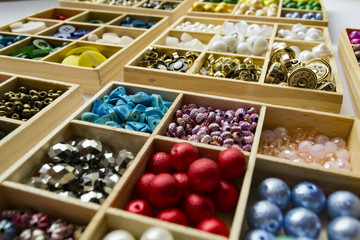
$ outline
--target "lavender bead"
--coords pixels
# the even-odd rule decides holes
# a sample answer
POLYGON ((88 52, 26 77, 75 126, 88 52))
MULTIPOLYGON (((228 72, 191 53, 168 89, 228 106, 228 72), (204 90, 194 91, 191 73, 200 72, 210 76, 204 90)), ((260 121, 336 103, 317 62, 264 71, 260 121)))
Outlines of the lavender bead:
POLYGON ((256 112, 256 111, 255 107, 251 107, 247 110, 247 114, 251 115, 252 114, 256 112))
POLYGON ((207 120, 211 123, 214 123, 216 119, 216 113, 214 112, 210 112, 208 115, 208 116, 207 120))
POLYGON ((197 132, 197 135, 201 137, 208 134, 207 133, 205 130, 201 129, 197 132))
POLYGON ((242 122, 240 125, 241 129, 244 131, 246 131, 250 129, 251 125, 249 122, 242 122))
POLYGON ((241 143, 243 139, 243 135, 239 132, 235 132, 233 133, 232 134, 232 138, 233 138, 235 143, 241 143))
POLYGON ((253 136, 253 133, 250 131, 242 131, 242 135, 245 136, 253 136))
POLYGON ((211 142, 212 140, 211 136, 209 135, 205 135, 201 138, 200 142, 202 143, 206 143, 207 144, 211 142))
POLYGON ((193 103, 191 103, 187 106, 188 108, 189 109, 193 109, 197 108, 197 105, 193 103))
POLYGON ((227 138, 229 139, 225 139, 223 142, 223 144, 230 145, 231 147, 234 143, 234 140, 231 138, 227 138))
POLYGON ((191 110, 190 113, 190 117, 193 119, 195 119, 198 114, 199 114, 199 110, 196 108, 195 108, 191 110))
POLYGON ((224 123, 221 128, 221 130, 225 132, 225 131, 230 132, 231 130, 231 125, 227 123, 224 123))
POLYGON ((169 124, 168 131, 171 136, 175 136, 177 127, 176 123, 173 122, 169 124))
POLYGON ((210 132, 217 131, 220 129, 220 128, 219 124, 215 123, 211 123, 209 126, 209 128, 210 132))
POLYGON ((254 139, 253 136, 244 136, 243 138, 243 142, 248 145, 252 144, 254 139))
POLYGON ((215 122, 219 124, 220 126, 222 119, 222 117, 218 115, 216 115, 215 120, 215 122))
POLYGON ((244 145, 242 148, 242 150, 247 151, 249 151, 250 152, 252 148, 252 145, 248 144, 244 145))
POLYGON ((232 138, 230 137, 232 136, 230 131, 224 131, 226 132, 222 132, 220 136, 223 140, 228 138, 232 138))
POLYGON ((198 125, 196 126, 192 129, 192 134, 197 134, 198 130, 199 131, 201 127, 198 125))
POLYGON ((259 115, 255 113, 253 113, 252 115, 251 113, 251 118, 252 122, 258 122, 259 115))
POLYGON ((202 127, 201 126, 200 131, 204 131, 207 133, 205 134, 210 134, 209 128, 207 127, 202 127))
POLYGON ((179 126, 183 126, 184 128, 185 124, 185 121, 181 118, 177 118, 176 122, 179 126))
POLYGON ((192 135, 188 140, 195 142, 199 142, 199 136, 196 135, 192 135))
POLYGON ((195 120, 197 123, 201 123, 205 118, 205 115, 202 113, 198 113, 195 118, 195 120))
POLYGON ((246 114, 246 113, 245 109, 241 108, 238 108, 235 113, 236 118, 240 119, 238 120, 243 120, 246 114))
POLYGON ((221 134, 221 132, 219 131, 213 131, 215 132, 211 132, 210 136, 211 134, 211 137, 216 136, 220 136, 221 134))
POLYGON ((235 115, 234 111, 230 110, 229 110, 225 112, 224 117, 227 121, 232 121, 234 119, 235 115))
POLYGON ((191 122, 191 118, 189 114, 184 114, 182 117, 182 118, 185 122, 186 123, 190 123, 191 122))
POLYGON ((178 126, 180 127, 177 127, 176 132, 176 137, 177 137, 181 138, 185 133, 185 131, 183 127, 182 126, 178 126))
POLYGON ((200 107, 199 110, 200 113, 206 113, 207 111, 208 110, 204 107, 200 107))
POLYGON ((216 109, 215 112, 217 115, 222 117, 223 115, 223 111, 220 109, 216 109))

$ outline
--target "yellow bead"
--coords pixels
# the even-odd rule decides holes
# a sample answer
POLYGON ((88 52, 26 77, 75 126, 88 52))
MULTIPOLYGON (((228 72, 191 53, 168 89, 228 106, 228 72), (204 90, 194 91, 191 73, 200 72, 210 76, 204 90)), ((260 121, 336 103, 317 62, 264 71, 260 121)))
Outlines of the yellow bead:
POLYGON ((99 50, 97 48, 89 46, 83 46, 85 47, 81 47, 75 48, 67 52, 66 56, 75 55, 80 55, 85 52, 88 51, 92 51, 99 52, 99 50))
POLYGON ((194 2, 192 8, 192 10, 197 11, 203 11, 204 9, 204 4, 200 2, 194 2))
POLYGON ((67 57, 62 61, 62 64, 71 65, 78 66, 78 63, 80 56, 76 55, 71 55, 67 57))
POLYGON ((204 11, 209 12, 214 12, 215 10, 215 6, 214 5, 210 3, 206 3, 204 6, 204 11))
POLYGON ((107 59, 105 56, 98 52, 94 51, 85 51, 85 52, 81 54, 78 61, 78 65, 84 67, 95 68, 103 62, 107 60, 107 59))

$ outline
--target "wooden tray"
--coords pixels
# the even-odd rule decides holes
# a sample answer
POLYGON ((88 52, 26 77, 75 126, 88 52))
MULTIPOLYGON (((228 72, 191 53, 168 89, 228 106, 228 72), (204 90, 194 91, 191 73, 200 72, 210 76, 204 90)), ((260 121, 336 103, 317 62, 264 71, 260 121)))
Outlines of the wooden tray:
POLYGON ((79 84, 83 89, 85 93, 93 94, 99 90, 111 80, 120 80, 123 74, 123 65, 136 55, 142 48, 142 46, 149 44, 169 23, 167 17, 163 16, 140 14, 132 14, 125 12, 115 12, 88 10, 79 9, 75 10, 64 8, 50 8, 14 22, 24 21, 44 21, 48 27, 45 30, 31 35, 25 34, 17 34, 11 33, 10 24, 0 27, 0 35, 16 36, 21 35, 28 37, 23 40, 4 48, 0 50, 0 63, 4 71, 51 79, 79 84), (53 37, 52 36, 58 29, 63 24, 71 24, 75 26, 90 30, 94 33, 101 34, 105 32, 114 32, 131 36, 135 39, 130 45, 122 46, 107 44, 101 44, 87 41, 87 34, 80 38, 75 40, 65 40, 53 37), (94 46, 99 49, 108 59, 96 68, 90 68, 66 65, 60 63, 66 57, 65 55, 70 49, 86 45, 94 46), (64 42, 68 42, 68 45, 40 60, 35 60, 18 58, 7 56, 10 52, 26 46, 31 43, 33 39, 43 39, 57 46, 64 42), (120 23, 128 16, 146 21, 158 21, 152 28, 148 29, 121 27, 120 23), (107 24, 92 24, 86 22, 95 18, 102 20, 107 24), (50 19, 57 14, 68 17, 65 21, 50 19))
POLYGON ((0 140, 0 174, 3 172, 22 156, 29 151, 42 139, 47 135, 82 105, 84 101, 82 91, 79 85, 41 79, 17 75, 13 75, 5 73, 0 73, 1 78, 0 89, 1 100, 4 93, 10 91, 17 91, 19 87, 24 86, 28 88, 47 90, 53 89, 62 90, 63 94, 46 108, 44 108, 38 113, 27 121, 17 120, 5 117, 0 117, 0 128, 9 133, 6 137, 0 140))
POLYGON ((170 24, 172 23, 182 16, 186 15, 187 11, 192 5, 195 0, 161 0, 158 2, 165 2, 173 4, 179 4, 172 10, 154 9, 141 7, 143 4, 149 2, 149 0, 137 0, 139 2, 131 6, 112 5, 104 4, 98 4, 93 1, 71 0, 59 0, 59 5, 63 7, 88 9, 105 10, 121 12, 134 13, 139 14, 149 14, 154 15, 165 16, 169 17, 170 24))
MULTIPOLYGON (((226 53, 217 53, 208 51, 209 43, 204 51, 193 50, 181 48, 175 49, 164 45, 166 35, 181 37, 181 33, 185 32, 195 37, 199 37, 198 32, 182 31, 175 29, 179 24, 189 21, 193 23, 197 22, 224 26, 225 22, 239 22, 234 20, 202 18, 190 17, 184 17, 174 24, 125 66, 124 77, 124 81, 136 83, 202 93, 245 99, 279 105, 337 113, 339 113, 341 107, 343 95, 343 91, 335 59, 333 52, 329 33, 327 28, 321 27, 316 27, 323 31, 323 37, 326 44, 331 50, 330 64, 332 68, 333 78, 335 80, 337 88, 336 92, 331 92, 316 90, 282 86, 268 84, 264 82, 269 62, 271 52, 269 47, 265 57, 254 57, 255 63, 263 65, 263 69, 259 82, 248 82, 234 79, 205 76, 198 74, 201 67, 210 53, 216 54, 216 56, 229 56, 243 59, 251 56, 226 53), (139 66, 139 61, 143 60, 146 50, 153 45, 163 52, 170 53, 177 51, 181 52, 192 51, 201 53, 190 69, 186 73, 181 73, 169 71, 163 71, 139 66)), ((278 24, 266 23, 274 28, 272 35, 268 39, 270 47, 275 42, 286 42, 288 46, 294 45, 298 46, 303 50, 310 50, 321 42, 313 42, 298 40, 286 40, 278 37, 277 33, 279 29, 291 29, 292 25, 286 24, 278 24)), ((213 41, 216 34, 221 34, 221 29, 215 33, 202 33, 202 42, 207 43, 213 41)), ((265 23, 261 22, 248 21, 249 24, 256 23, 261 25, 265 23)))
MULTIPOLYGON (((232 19, 260 21, 271 22, 286 23, 293 24, 300 23, 308 25, 324 26, 328 26, 328 17, 327 13, 325 9, 324 2, 323 0, 319 0, 323 9, 319 11, 311 10, 304 10, 298 9, 286 8, 282 6, 284 1, 285 0, 280 0, 279 2, 277 16, 275 17, 262 16, 248 15, 237 15, 236 12, 239 8, 241 3, 241 0, 236 4, 228 4, 232 9, 231 13, 221 13, 207 12, 193 11, 191 7, 188 12, 188 16, 206 17, 215 18, 228 18, 232 19), (318 13, 323 13, 323 20, 315 20, 297 19, 287 18, 284 16, 288 13, 293 13, 298 11, 302 15, 306 13, 310 13, 311 12, 315 14, 318 13)), ((202 2, 204 0, 199 0, 202 2)))
MULTIPOLYGON (((360 180, 360 165, 357 161, 359 150, 358 145, 360 141, 360 123, 358 119, 334 114, 269 105, 223 97, 180 91, 169 90, 128 83, 111 82, 98 95, 99 97, 119 86, 123 86, 132 93, 139 91, 145 91, 149 93, 162 93, 164 99, 173 99, 173 103, 157 128, 151 135, 137 132, 89 123, 77 120, 79 114, 89 109, 92 100, 74 113, 70 122, 65 122, 40 142, 32 152, 24 156, 9 169, 0 179, 0 189, 11 190, 11 196, 22 196, 31 193, 45 206, 52 203, 50 199, 57 199, 60 207, 66 203, 73 207, 78 207, 75 211, 78 215, 73 218, 70 210, 63 212, 71 219, 77 220, 86 209, 99 209, 89 223, 81 239, 101 240, 107 232, 120 228, 130 231, 138 238, 150 226, 160 226, 171 231, 176 240, 224 240, 228 239, 237 240, 248 230, 244 218, 246 214, 246 206, 252 202, 255 189, 260 180, 271 175, 285 179, 292 186, 302 180, 314 181, 324 188, 326 193, 338 189, 346 189, 358 192, 359 188, 355 183, 360 180), (189 103, 194 103, 200 106, 227 109, 242 107, 254 106, 259 113, 259 120, 251 152, 244 153, 248 159, 248 168, 243 178, 236 181, 242 192, 235 212, 217 216, 226 222, 231 230, 229 238, 204 232, 194 229, 123 211, 124 206, 132 197, 132 189, 137 179, 145 170, 148 159, 156 151, 169 151, 174 144, 185 141, 163 136, 169 123, 175 115, 176 110, 189 103), (50 145, 59 141, 69 140, 74 137, 94 137, 116 149, 121 149, 125 147, 137 153, 134 161, 114 188, 112 192, 101 206, 93 203, 81 203, 79 199, 61 197, 56 194, 24 185, 24 181, 36 171, 40 165, 45 160, 47 149, 50 145), (299 163, 293 163, 287 160, 263 155, 258 153, 261 131, 268 128, 272 129, 279 126, 290 127, 311 127, 316 129, 319 134, 325 134, 331 137, 339 136, 346 140, 352 157, 352 172, 342 172, 299 163)), ((200 143, 194 143, 199 149, 202 156, 214 159, 223 148, 200 143)), ((326 240, 323 234, 320 239, 326 240)))
POLYGON ((352 47, 352 45, 349 39, 348 34, 352 31, 358 29, 350 29, 346 28, 341 30, 341 32, 338 45, 338 49, 339 55, 345 76, 347 81, 349 91, 353 102, 353 106, 356 116, 360 117, 360 106, 358 102, 360 98, 360 90, 359 86, 360 82, 360 68, 352 47))

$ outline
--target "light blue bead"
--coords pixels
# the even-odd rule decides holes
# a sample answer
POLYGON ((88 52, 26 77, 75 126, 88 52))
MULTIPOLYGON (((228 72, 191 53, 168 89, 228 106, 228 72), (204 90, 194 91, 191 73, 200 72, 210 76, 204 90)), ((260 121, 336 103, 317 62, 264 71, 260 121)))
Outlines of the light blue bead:
POLYGON ((113 121, 109 121, 104 124, 107 126, 111 126, 119 128, 123 128, 121 125, 116 122, 113 121))
POLYGON ((132 108, 133 108, 137 105, 136 104, 130 101, 129 100, 128 105, 132 108))
POLYGON ((148 126, 150 125, 146 125, 145 127, 140 130, 140 132, 151 133, 152 133, 152 131, 150 127, 148 126))
POLYGON ((257 191, 258 199, 261 200, 267 200, 275 204, 281 209, 283 209, 287 207, 290 201, 291 192, 288 186, 285 182, 280 179, 276 178, 268 178, 264 180, 263 180, 259 186, 258 187, 257 191))
POLYGON ((145 105, 139 104, 137 105, 136 105, 134 109, 138 110, 140 113, 145 113, 147 107, 145 105))
POLYGON ((0 221, 0 236, 1 240, 11 240, 15 239, 15 236, 17 231, 16 227, 15 227, 13 222, 4 219, 0 221))
POLYGON ((147 94, 143 92, 139 92, 131 96, 131 99, 133 103, 138 104, 142 104, 146 106, 149 106, 150 102, 150 96, 147 94))
POLYGON ((159 123, 160 123, 161 119, 161 118, 156 115, 149 115, 151 116, 147 116, 147 120, 150 127, 153 132, 154 130, 159 123))
POLYGON ((294 207, 303 207, 308 209, 316 213, 320 213, 325 206, 326 202, 326 197, 323 191, 320 187, 313 183, 309 182, 302 182, 293 187, 291 194, 291 200, 294 207))
POLYGON ((303 14, 302 19, 311 19, 310 15, 308 13, 304 13, 306 14, 303 14))
POLYGON ((127 104, 123 99, 119 99, 119 101, 118 99, 115 105, 118 106, 123 105, 127 105, 127 104))
POLYGON ((0 49, 4 48, 5 46, 1 44, 0 45, 0 49))
POLYGON ((124 87, 120 86, 121 87, 118 87, 112 91, 111 91, 110 95, 109 93, 110 98, 119 98, 120 95, 126 95, 126 91, 124 87))
POLYGON ((150 98, 151 99, 151 103, 152 107, 156 107, 160 109, 160 111, 163 111, 164 106, 163 103, 162 97, 158 94, 152 94, 150 98))
POLYGON ((84 121, 90 122, 94 123, 98 118, 99 120, 99 116, 97 114, 90 112, 84 112, 81 116, 81 120, 84 121))
POLYGON ((129 121, 127 123, 128 127, 129 126, 136 131, 140 131, 142 129, 147 126, 147 124, 139 122, 129 121))
POLYGON ((130 125, 126 124, 124 128, 128 130, 135 131, 135 129, 133 129, 130 125))
POLYGON ((117 123, 121 123, 122 122, 117 115, 114 110, 110 110, 109 113, 109 117, 110 115, 111 120, 117 123))
POLYGON ((247 221, 250 229, 261 229, 271 233, 276 234, 280 229, 282 225, 283 219, 282 213, 279 207, 269 201, 263 200, 265 201, 259 201, 252 205, 249 209, 247 213, 247 221))
POLYGON ((142 113, 140 116, 140 122, 145 122, 143 123, 147 122, 147 117, 145 113, 142 113))
POLYGON ((337 191, 329 195, 327 202, 327 212, 330 218, 333 219, 339 216, 351 216, 358 219, 360 218, 360 198, 351 192, 347 191, 342 190, 344 191, 337 191))
POLYGON ((163 100, 163 105, 168 108, 170 108, 170 107, 172 104, 172 102, 163 100))
POLYGON ((113 109, 119 118, 122 122, 126 121, 129 117, 131 113, 132 109, 130 106, 126 105, 119 105, 121 106, 117 106, 113 108, 113 109))
POLYGON ((96 113, 97 114, 100 116, 102 116, 110 113, 108 112, 111 110, 112 110, 114 106, 110 104, 104 102, 98 109, 96 113))
POLYGON ((131 97, 127 95, 120 95, 119 98, 123 100, 127 103, 131 101, 131 97))
POLYGON ((317 21, 318 20, 322 20, 323 18, 323 14, 321 13, 316 13, 315 17, 317 21))
POLYGON ((103 96, 103 100, 105 103, 109 103, 110 99, 111 98, 107 95, 105 95, 103 96))
POLYGON ((95 123, 105 125, 106 123, 107 122, 112 121, 109 115, 104 115, 102 116, 93 123, 95 123))
POLYGON ((140 28, 145 27, 146 27, 147 23, 146 25, 145 21, 141 20, 133 20, 131 24, 132 24, 133 27, 142 27, 140 28))
POLYGON ((292 18, 292 13, 286 13, 285 16, 287 18, 292 18))
POLYGON ((110 98, 108 102, 109 104, 116 105, 116 104, 119 99, 120 98, 110 98))
POLYGON ((316 15, 312 12, 308 12, 310 13, 307 13, 310 18, 314 18, 315 16, 316 15))
POLYGON ((160 118, 161 118, 165 115, 160 111, 160 109, 156 107, 148 107, 145 112, 145 113, 147 117, 155 115, 159 117, 160 118))
POLYGON ((321 229, 321 223, 319 217, 313 212, 307 209, 302 207, 297 207, 299 208, 294 208, 287 213, 284 219, 284 229, 286 234, 295 237, 305 237, 316 238, 319 236, 321 229))
POLYGON ((274 237, 274 235, 263 230, 259 229, 256 229, 251 231, 245 236, 246 237, 242 240, 272 240, 274 237))
POLYGON ((295 12, 292 14, 292 18, 301 18, 301 16, 299 12, 295 12))
POLYGON ((332 220, 327 229, 327 235, 329 240, 356 240, 360 239, 360 222, 356 219, 351 217, 345 216, 341 216, 343 217, 338 217, 333 220, 332 220))
POLYGON ((93 113, 97 113, 98 110, 100 106, 104 103, 103 101, 99 99, 95 99, 93 103, 92 111, 93 113))
POLYGON ((141 115, 140 111, 136 110, 138 109, 133 109, 128 119, 128 121, 133 121, 137 122, 140 121, 140 113, 141 115))
POLYGON ((15 39, 15 41, 20 41, 26 38, 26 36, 17 36, 15 39))

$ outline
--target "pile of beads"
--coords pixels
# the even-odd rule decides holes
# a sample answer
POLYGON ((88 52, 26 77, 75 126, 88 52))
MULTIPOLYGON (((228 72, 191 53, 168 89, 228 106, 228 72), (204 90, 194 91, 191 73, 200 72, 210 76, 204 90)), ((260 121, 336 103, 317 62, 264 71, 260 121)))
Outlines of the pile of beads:
POLYGON ((360 44, 356 44, 352 46, 352 48, 356 57, 356 58, 358 62, 360 67, 360 44))
POLYGON ((167 46, 179 48, 184 48, 191 49, 202 50, 206 47, 199 39, 195 38, 190 35, 186 33, 183 33, 180 38, 180 40, 176 37, 167 36, 165 39, 165 45, 167 46))
POLYGON ((110 150, 99 141, 95 139, 76 139, 66 142, 56 143, 49 148, 48 152, 49 162, 42 165, 37 174, 29 179, 28 184, 37 188, 51 191, 65 197, 75 197, 84 202, 92 202, 102 204, 110 193, 117 182, 129 166, 134 158, 134 154, 124 149, 119 151, 117 154, 110 150))
POLYGON ((83 67, 94 68, 98 67, 101 63, 105 62, 107 59, 98 49, 92 46, 84 46, 82 47, 78 47, 70 50, 66 53, 66 57, 63 59, 61 63, 67 65, 79 66, 83 67))
POLYGON ((174 122, 170 123, 167 130, 166 135, 170 137, 174 137, 184 139, 195 142, 199 142, 216 146, 231 147, 236 147, 245 151, 251 151, 252 146, 259 116, 256 112, 256 108, 252 107, 246 110, 243 108, 239 108, 236 110, 230 110, 214 109, 210 107, 199 107, 195 104, 191 103, 182 107, 181 109, 177 110, 174 118, 174 122))
POLYGON ((55 47, 51 44, 46 41, 42 39, 36 39, 32 41, 32 45, 16 50, 8 54, 11 56, 21 58, 25 58, 35 60, 39 60, 48 55, 52 53, 69 44, 69 42, 63 42, 60 47, 55 47))
POLYGON ((14 23, 9 26, 11 30, 11 32, 17 33, 34 34, 43 30, 46 29, 46 25, 45 22, 33 21, 29 21, 25 23, 19 22, 14 23))
POLYGON ((0 34, 0 49, 1 49, 10 45, 14 43, 22 40, 26 38, 25 36, 20 36, 14 37, 8 36, 4 36, 0 34))
POLYGON ((251 24, 249 25, 246 21, 242 20, 236 23, 230 22, 226 22, 221 32, 225 34, 229 34, 235 32, 242 34, 242 35, 255 36, 270 37, 272 33, 273 29, 273 27, 266 25, 251 24))
POLYGON ((214 33, 218 31, 221 27, 221 25, 217 25, 209 24, 208 25, 203 23, 198 22, 192 23, 189 21, 185 21, 187 22, 182 23, 175 28, 175 29, 180 30, 190 31, 205 32, 214 33))
POLYGON ((238 2, 238 0, 204 0, 204 2, 219 3, 224 2, 228 4, 237 4, 238 2))
POLYGON ((226 4, 228 3, 222 2, 217 4, 211 3, 206 3, 197 1, 193 3, 192 8, 193 11, 207 12, 222 13, 231 13, 233 9, 233 7, 231 7, 231 5, 226 4))
POLYGON ((80 238, 86 226, 75 225, 68 222, 62 219, 56 219, 51 217, 46 214, 40 212, 36 212, 25 210, 7 209, 0 212, 0 225, 1 239, 6 240, 18 239, 21 240, 34 240, 53 239, 76 240, 80 238))
POLYGON ((93 3, 101 4, 105 4, 113 6, 132 6, 138 3, 140 1, 136 0, 84 0, 93 3))
POLYGON ((157 23, 156 21, 152 21, 146 22, 144 20, 138 19, 133 19, 129 16, 128 16, 121 22, 120 26, 124 27, 128 27, 141 28, 148 29, 155 25, 157 23))
POLYGON ((304 9, 309 10, 321 10, 321 5, 319 1, 313 0, 304 0, 300 1, 290 0, 285 0, 283 3, 283 7, 286 8, 304 9))
POLYGON ((92 110, 91 112, 84 112, 81 116, 81 120, 114 127, 123 128, 130 130, 144 132, 152 133, 163 117, 172 103, 161 99, 163 98, 158 94, 149 95, 143 92, 139 92, 133 95, 127 95, 126 91, 124 87, 118 87, 112 91, 109 95, 104 95, 103 100, 95 99, 92 110))
POLYGON ((146 8, 156 9, 161 10, 171 11, 177 7, 178 5, 178 4, 167 2, 160 1, 154 0, 149 0, 141 5, 141 7, 146 8))
POLYGON ((260 36, 253 36, 249 37, 246 41, 243 35, 239 33, 235 32, 224 36, 217 35, 210 45, 209 48, 210 51, 221 52, 228 52, 235 53, 243 55, 247 55, 264 56, 268 49, 268 41, 264 37, 260 36))
POLYGON ((313 27, 309 28, 308 28, 300 23, 293 25, 291 30, 285 29, 279 29, 278 32, 278 37, 288 39, 292 39, 310 41, 324 41, 323 35, 322 31, 313 27))
POLYGON ((77 39, 82 37, 86 34, 92 31, 93 30, 77 29, 75 26, 71 25, 61 25, 63 26, 59 27, 58 32, 52 35, 56 38, 71 39, 77 39))
MULTIPOLYGON (((140 240, 174 240, 174 238, 171 233, 167 230, 163 228, 157 227, 153 227, 148 229, 141 235, 140 240)), ((135 237, 129 232, 125 230, 114 230, 110 232, 102 239, 105 240, 135 240, 135 237)))
MULTIPOLYGON (((302 50, 297 46, 290 46, 290 48, 294 51, 295 55, 295 58, 299 59, 302 62, 306 62, 311 60, 315 58, 327 58, 331 56, 331 51, 328 46, 324 43, 320 43, 320 44, 312 48, 311 51, 307 50, 302 50)), ((284 42, 274 42, 273 45, 273 49, 277 49, 286 47, 288 45, 284 42)))
POLYGON ((329 240, 357 239, 360 238, 360 224, 359 220, 360 214, 360 198, 351 192, 343 190, 332 192, 326 200, 325 194, 321 188, 315 184, 310 182, 302 182, 298 184, 291 190, 285 182, 277 178, 267 178, 260 183, 257 191, 258 201, 251 206, 247 213, 247 221, 251 231, 245 236, 244 240, 266 239, 267 240, 275 239, 273 234, 277 234, 282 227, 287 235, 301 239, 317 239, 320 233, 322 226, 321 221, 318 215, 326 208, 327 214, 331 220, 327 228, 327 235, 329 240), (287 209, 291 201, 292 209, 287 209), (283 211, 288 210, 284 218, 283 211))
POLYGON ((120 37, 117 33, 110 32, 106 33, 103 33, 100 39, 97 34, 89 34, 87 38, 88 42, 89 41, 100 43, 111 44, 125 46, 131 44, 131 43, 134 39, 132 37, 124 35, 120 37))
POLYGON ((245 1, 243 0, 239 8, 235 13, 235 15, 251 15, 262 16, 275 17, 277 16, 278 8, 279 1, 275 0, 261 1, 257 0, 245 1))
POLYGON ((147 164, 147 172, 142 175, 137 181, 134 188, 134 194, 138 199, 132 200, 126 205, 125 210, 134 213, 157 218, 164 221, 180 224, 186 226, 193 226, 200 230, 229 237, 229 230, 226 224, 221 220, 215 217, 216 211, 223 212, 231 212, 235 211, 239 198, 240 192, 234 180, 241 178, 245 173, 247 165, 247 161, 245 156, 240 150, 233 148, 229 148, 219 153, 216 161, 206 158, 200 158, 199 150, 194 146, 185 142, 174 144, 169 153, 163 152, 157 152, 153 154, 147 164))
POLYGON ((214 54, 210 54, 200 70, 200 74, 203 75, 224 78, 228 78, 241 80, 246 81, 252 81, 257 82, 261 75, 262 70, 260 66, 254 64, 252 58, 245 58, 242 62, 240 59, 228 57, 218 57, 216 60, 213 55, 214 54))
POLYGON ((25 87, 20 87, 17 92, 11 91, 5 92, 0 103, 0 116, 26 121, 36 114, 41 110, 50 104, 55 100, 62 94, 61 90, 38 91, 40 90, 30 89, 30 90, 25 87))
POLYGON ((360 31, 358 30, 354 30, 353 32, 352 30, 348 36, 350 40, 351 44, 359 44, 360 42, 360 31))
POLYGON ((295 12, 291 13, 286 13, 285 16, 287 18, 299 19, 310 20, 323 20, 323 14, 321 13, 316 13, 316 14, 312 12, 306 13, 305 12, 302 16, 300 12, 295 12))
POLYGON ((322 166, 329 169, 334 169, 344 171, 351 171, 350 154, 346 146, 346 142, 344 139, 337 137, 330 139, 328 136, 320 134, 313 130, 308 130, 301 128, 296 128, 292 134, 285 127, 278 127, 273 130, 263 130, 261 137, 261 142, 259 152, 263 154, 278 157, 289 159, 290 161, 300 163, 307 163, 316 166, 322 166))

